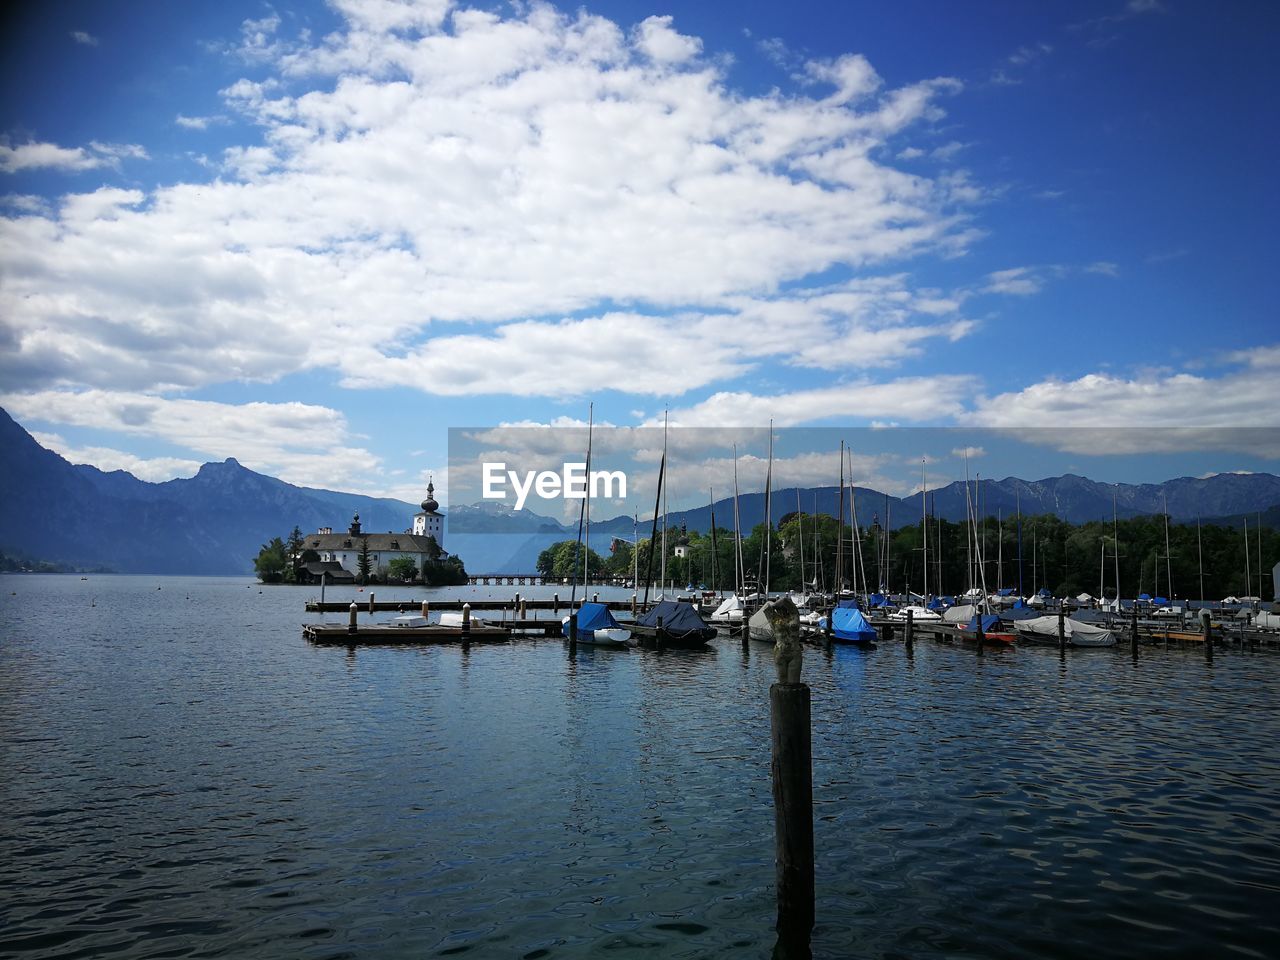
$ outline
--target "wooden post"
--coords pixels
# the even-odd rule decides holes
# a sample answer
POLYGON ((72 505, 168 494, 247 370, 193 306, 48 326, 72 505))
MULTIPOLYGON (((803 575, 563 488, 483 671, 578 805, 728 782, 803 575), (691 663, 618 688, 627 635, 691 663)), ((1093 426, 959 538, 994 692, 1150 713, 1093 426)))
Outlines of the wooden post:
POLYGON ((806 955, 814 920, 814 866, 810 688, 804 683, 776 683, 770 686, 772 787, 775 810, 775 851, 778 914, 776 923, 782 955, 806 955))
POLYGON ((568 636, 569 644, 569 651, 571 655, 576 652, 578 628, 578 613, 571 608, 569 614, 569 632, 568 636))
MULTIPOLYGON (((659 649, 661 649, 663 645, 662 641, 663 617, 659 616, 656 620, 655 641, 655 646, 659 649)), ((746 635, 744 632, 744 639, 746 635)))
POLYGON ((912 650, 914 629, 913 616, 913 610, 908 606, 906 622, 904 630, 904 640, 908 650, 912 650))
POLYGON ((471 607, 469 603, 464 603, 462 609, 462 614, 461 637, 464 648, 469 646, 471 625, 471 607))
POLYGON ((429 619, 429 601, 423 600, 421 604, 421 616, 425 619, 429 619))
POLYGON ((597 592, 592 595, 594 596, 593 597, 592 602, 594 603, 598 603, 599 601, 599 593, 597 592))
POLYGON ((833 645, 833 631, 834 607, 828 611, 824 628, 824 637, 826 646, 829 648, 833 645))
POLYGON ((375 594, 371 593, 370 592, 368 600, 368 612, 372 615, 375 611, 374 604, 375 606, 375 594))
POLYGON ((1058 619, 1058 635, 1059 649, 1060 653, 1065 653, 1066 647, 1066 643, 1065 620, 1066 616, 1065 611, 1065 606, 1060 607, 1058 619))
POLYGON ((349 617, 348 632, 353 635, 356 632, 357 626, 358 606, 354 601, 350 604, 349 611, 349 617))
POLYGON ((553 616, 558 617, 559 603, 559 597, 558 593, 553 594, 553 616))
POLYGON ((325 599, 325 595, 326 577, 327 571, 322 571, 321 576, 321 593, 320 597, 321 613, 323 615, 323 610, 325 599))
POLYGON ((1135 604, 1131 611, 1131 646, 1133 652, 1136 656, 1138 647, 1138 627, 1137 608, 1135 604))
POLYGON ((522 620, 526 618, 527 610, 527 604, 525 599, 521 597, 519 604, 519 616, 522 620))
POLYGON ((975 617, 976 627, 977 656, 984 656, 985 634, 983 623, 983 616, 980 611, 975 617))
POLYGON ((1203 637, 1205 652, 1205 657, 1207 661, 1213 661, 1213 643, 1211 618, 1205 617, 1203 620, 1203 637))
POLYGON ((522 597, 518 591, 514 596, 513 609, 513 618, 518 614, 516 613, 522 611, 522 605, 521 607, 522 597))
POLYGON ((638 598, 636 592, 631 595, 631 613, 633 620, 637 615, 637 602, 638 598))

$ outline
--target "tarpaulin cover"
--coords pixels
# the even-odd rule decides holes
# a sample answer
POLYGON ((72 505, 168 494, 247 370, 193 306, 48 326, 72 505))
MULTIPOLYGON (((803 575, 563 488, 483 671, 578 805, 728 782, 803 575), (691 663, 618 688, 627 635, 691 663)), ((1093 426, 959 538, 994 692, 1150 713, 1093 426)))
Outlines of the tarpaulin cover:
POLYGON ((691 604, 672 601, 662 601, 638 619, 637 623, 642 626, 656 628, 658 619, 662 619, 664 629, 675 634, 704 631, 709 628, 691 604))

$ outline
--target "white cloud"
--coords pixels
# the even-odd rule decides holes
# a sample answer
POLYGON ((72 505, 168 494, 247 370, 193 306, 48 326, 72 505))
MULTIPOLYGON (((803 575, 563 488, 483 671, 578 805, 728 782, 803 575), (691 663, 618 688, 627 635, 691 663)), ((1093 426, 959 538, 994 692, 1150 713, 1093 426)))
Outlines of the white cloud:
POLYGON ((65 148, 52 143, 32 141, 15 146, 0 142, 0 172, 9 173, 38 169, 52 169, 67 172, 77 172, 104 167, 118 167, 122 158, 148 158, 145 149, 139 145, 92 142, 88 147, 65 148))
POLYGON ((1119 267, 1116 263, 1107 261, 1100 261, 1087 265, 1083 268, 1086 273, 1098 274, 1106 276, 1115 277, 1119 275, 1119 267))
POLYGON ((1280 380, 1280 344, 1228 355, 1223 361, 1237 366, 1213 377, 1183 373, 1127 378, 1108 374, 1090 374, 1071 381, 1049 380, 1012 392, 980 398, 973 412, 962 419, 976 425, 1010 429, 1054 427, 1053 431, 1033 430, 1028 434, 1070 452, 1107 453, 1201 449, 1250 449, 1262 456, 1280 457, 1280 409, 1276 385, 1280 380))
POLYGON ((175 118, 175 123, 184 128, 194 130, 205 130, 213 125, 228 123, 227 117, 221 115, 199 116, 187 116, 180 113, 175 118))
MULTIPOLYGON (((965 321, 933 312, 899 280, 908 302, 839 311, 839 292, 776 293, 837 266, 862 271, 931 250, 961 253, 973 239, 962 208, 982 193, 968 184, 907 174, 876 159, 887 141, 942 115, 938 101, 959 87, 945 77, 886 90, 863 57, 845 56, 811 68, 836 90, 825 99, 775 93, 747 96, 729 87, 721 69, 664 18, 649 19, 629 34, 604 18, 534 4, 507 18, 448 5, 348 0, 337 5, 349 23, 321 40, 289 38, 275 14, 245 24, 241 53, 268 66, 266 78, 235 82, 224 91, 228 107, 258 124, 261 136, 228 149, 222 179, 133 192, 74 194, 49 215, 6 220, 0 247, 8 272, 0 297, 0 335, 10 347, 0 362, 6 384, 144 390, 196 387, 226 379, 271 380, 302 369, 332 368, 350 384, 402 383, 452 394, 510 386, 456 352, 450 358, 479 375, 470 387, 442 364, 441 348, 468 347, 501 360, 564 343, 569 333, 601 331, 651 359, 684 364, 669 386, 737 376, 761 354, 712 343, 707 371, 623 324, 625 316, 691 316, 700 346, 735 320, 762 324, 767 314, 793 312, 807 324, 874 347, 858 363, 897 363, 931 337, 963 336, 965 321), (497 330, 458 330, 452 322, 503 324, 497 330)), ((0 149, 0 169, 91 169, 146 155, 140 146, 103 144, 73 149, 34 143, 0 149)), ((819 366, 820 353, 772 336, 772 347, 797 366, 819 366)), ((608 364, 600 375, 624 391, 644 379, 608 364)))
POLYGON ((651 16, 640 23, 636 30, 636 42, 638 47, 654 60, 664 63, 680 63, 695 57, 701 52, 702 44, 700 39, 679 34, 672 27, 673 18, 669 16, 651 16))
MULTIPOLYGON (((0 404, 20 421, 34 420, 161 440, 212 461, 234 456, 247 467, 298 484, 364 492, 378 489, 385 482, 379 458, 354 444, 343 415, 334 409, 301 403, 262 403, 232 404, 184 399, 169 399, 137 393, 94 390, 78 392, 48 390, 29 394, 8 393, 0 397, 0 404)), ((122 468, 120 451, 94 445, 74 451, 88 462, 103 469, 122 468)))
POLYGON ((982 288, 982 292, 1022 296, 1033 295, 1041 291, 1043 281, 1029 267, 1019 267, 989 273, 987 284, 982 288))
POLYGON ((985 456, 986 452, 984 448, 980 446, 965 446, 967 447, 952 448, 951 455, 958 459, 974 459, 985 456))
POLYGON ((773 395, 757 395, 743 391, 717 393, 696 405, 670 412, 672 423, 682 426, 752 426, 772 420, 779 427, 820 421, 831 418, 881 420, 889 417, 918 422, 955 417, 963 412, 963 399, 974 389, 975 379, 966 375, 942 375, 931 377, 905 377, 882 383, 863 381, 773 395))
POLYGON ((81 30, 70 31, 70 36, 77 44, 94 47, 98 46, 100 42, 99 38, 81 30))
POLYGON ((146 482, 161 482, 180 477, 190 477, 195 475, 201 465, 201 461, 168 457, 143 458, 127 452, 105 447, 91 446, 78 448, 68 444, 61 435, 36 431, 32 433, 33 438, 44 447, 57 453, 73 464, 88 464, 107 472, 123 470, 146 482))

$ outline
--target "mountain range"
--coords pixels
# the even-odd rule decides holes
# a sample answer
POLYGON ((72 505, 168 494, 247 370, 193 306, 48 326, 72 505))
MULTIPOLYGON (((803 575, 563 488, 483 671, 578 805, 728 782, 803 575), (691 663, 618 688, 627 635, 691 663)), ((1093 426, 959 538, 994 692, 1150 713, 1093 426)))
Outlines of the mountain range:
MULTIPOLYGON (((358 511, 365 531, 406 531, 418 506, 402 501, 298 486, 251 471, 233 459, 203 465, 193 478, 147 483, 124 471, 105 472, 89 465, 74 465, 44 447, 0 409, 0 551, 23 557, 132 573, 241 574, 250 572, 260 546, 274 536, 285 537, 296 524, 306 534, 326 525, 341 530, 358 511)), ((1176 520, 1220 517, 1235 526, 1261 512, 1273 525, 1279 517, 1280 480, 1276 475, 1224 473, 1200 478, 1181 477, 1158 484, 1107 484, 1072 475, 1029 481, 1013 478, 981 481, 981 512, 991 516, 1053 514, 1074 523, 1111 518, 1113 493, 1120 517, 1167 512, 1176 520)), ((532 571, 539 552, 552 542, 576 535, 576 527, 552 518, 491 503, 453 506, 449 512, 445 548, 461 557, 472 572, 532 571)), ((879 522, 897 528, 920 521, 920 494, 899 498, 861 487, 854 489, 859 523, 879 522)), ((732 499, 668 515, 668 529, 709 530, 713 508, 718 527, 732 526, 732 499)), ((966 517, 965 484, 957 481, 929 492, 929 513, 958 522, 966 517)), ((799 489, 799 504, 805 512, 836 513, 840 492, 834 487, 799 489)), ((761 492, 739 496, 738 510, 745 532, 764 521, 765 497, 761 492)), ((621 516, 592 522, 592 536, 632 538, 633 518, 621 516)), ((773 521, 797 509, 797 489, 787 488, 772 493, 773 521)), ((648 536, 648 523, 641 523, 640 536, 648 536)), ((592 541, 598 551, 607 541, 592 541)))

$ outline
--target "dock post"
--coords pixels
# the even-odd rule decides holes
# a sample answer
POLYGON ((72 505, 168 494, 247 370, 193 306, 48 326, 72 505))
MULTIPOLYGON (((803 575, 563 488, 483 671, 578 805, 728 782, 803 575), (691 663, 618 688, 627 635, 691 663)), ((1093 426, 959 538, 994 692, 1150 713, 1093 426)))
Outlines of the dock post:
POLYGON ((520 593, 516 592, 514 596, 513 606, 512 610, 514 619, 521 612, 522 608, 521 604, 522 598, 520 593))
POLYGON ((770 686, 772 788, 775 810, 775 841, 778 948, 773 955, 787 957, 809 955, 809 942, 814 920, 814 865, 810 688, 804 683, 779 683, 770 686))
POLYGON ((471 607, 469 603, 463 603, 462 610, 461 637, 464 648, 469 647, 471 623, 471 607))
POLYGON ((523 598, 521 598, 519 604, 519 615, 522 620, 526 618, 527 612, 527 601, 523 598))
POLYGON ((1058 636, 1059 652, 1065 654, 1066 646, 1065 620, 1066 616, 1064 607, 1060 607, 1058 618, 1058 636))
POLYGON ((370 592, 368 600, 368 611, 370 615, 374 614, 375 610, 375 595, 370 592))
POLYGON ((592 602, 594 603, 598 603, 599 601, 599 593, 597 592, 593 594, 593 598, 592 602))
POLYGON ((569 652, 571 656, 576 653, 578 629, 578 616, 571 606, 568 618, 568 629, 569 652))
POLYGON ((833 624, 834 606, 827 614, 824 626, 824 640, 826 648, 830 650, 833 643, 833 624))
POLYGON ((559 605, 559 596, 556 592, 553 596, 553 616, 558 617, 559 605))
POLYGON ((321 576, 321 580, 320 587, 321 585, 320 603, 322 618, 323 619, 324 606, 325 600, 325 595, 326 577, 327 571, 322 571, 321 576))
POLYGON ((1206 661, 1212 662, 1213 658, 1213 642, 1211 617, 1203 617, 1203 636, 1206 661))
POLYGON ((429 601, 423 600, 421 604, 421 616, 425 619, 429 619, 429 601))
POLYGON ((354 601, 350 604, 349 611, 349 616, 348 633, 353 634, 357 631, 357 623, 358 609, 357 605, 354 601))
POLYGON ((981 611, 975 616, 976 628, 977 656, 984 656, 985 634, 981 611))
MULTIPOLYGON (((661 649, 663 645, 662 643, 663 617, 659 616, 656 620, 655 639, 655 646, 657 649, 661 649)), ((746 634, 744 634, 744 645, 745 641, 746 634)))
POLYGON ((1136 604, 1131 610, 1131 647, 1135 658, 1138 650, 1138 624, 1137 611, 1136 604))
POLYGON ((904 630, 904 638, 905 644, 908 650, 912 650, 913 644, 914 625, 913 620, 913 611, 909 606, 907 610, 906 622, 904 630))
POLYGON ((633 592, 631 596, 631 613, 633 620, 637 615, 638 603, 637 605, 638 598, 637 594, 633 592))

